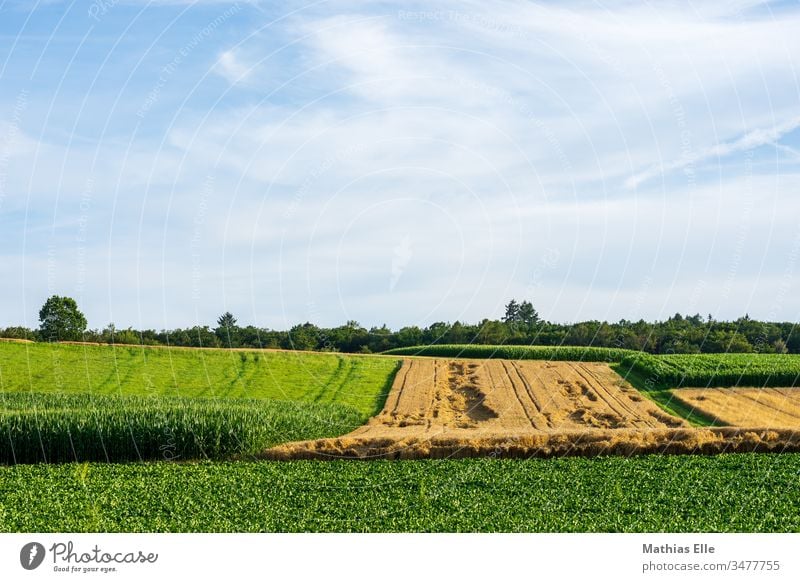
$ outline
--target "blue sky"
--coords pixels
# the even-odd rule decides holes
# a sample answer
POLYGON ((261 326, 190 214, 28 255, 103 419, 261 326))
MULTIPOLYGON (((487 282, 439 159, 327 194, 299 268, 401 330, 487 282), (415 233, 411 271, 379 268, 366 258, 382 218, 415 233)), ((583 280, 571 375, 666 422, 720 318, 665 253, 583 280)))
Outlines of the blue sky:
POLYGON ((800 79, 800 10, 795 3, 608 3, 447 2, 431 3, 154 1, 0 2, 0 325, 37 325, 38 307, 51 293, 75 296, 93 326, 172 328, 212 322, 227 309, 242 322, 281 329, 306 320, 332 326, 353 318, 365 325, 409 325, 500 316, 508 298, 529 299, 549 321, 663 319, 676 312, 797 321, 800 311, 800 79))

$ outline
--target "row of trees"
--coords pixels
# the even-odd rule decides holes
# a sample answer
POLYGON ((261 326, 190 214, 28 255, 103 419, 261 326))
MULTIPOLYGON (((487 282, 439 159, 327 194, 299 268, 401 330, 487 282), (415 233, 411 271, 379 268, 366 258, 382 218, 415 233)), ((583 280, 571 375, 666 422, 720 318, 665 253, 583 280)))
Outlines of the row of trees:
POLYGON ((195 347, 241 347, 353 352, 380 352, 391 348, 438 343, 516 344, 523 345, 570 345, 627 348, 656 353, 707 353, 730 352, 800 353, 800 332, 794 323, 760 322, 745 316, 734 321, 717 321, 710 317, 676 315, 665 321, 655 322, 621 320, 615 323, 589 321, 572 324, 551 323, 541 319, 529 301, 510 301, 501 320, 484 320, 476 324, 436 322, 426 327, 409 326, 393 331, 385 326, 366 328, 354 320, 333 328, 321 328, 309 323, 297 325, 286 332, 239 325, 235 316, 227 311, 217 319, 216 327, 202 326, 171 330, 119 330, 112 324, 101 330, 87 330, 86 319, 71 298, 54 296, 48 299, 40 312, 40 327, 36 331, 19 327, 0 329, 0 337, 28 339, 40 341, 63 341, 74 340, 103 343, 186 346, 195 347))

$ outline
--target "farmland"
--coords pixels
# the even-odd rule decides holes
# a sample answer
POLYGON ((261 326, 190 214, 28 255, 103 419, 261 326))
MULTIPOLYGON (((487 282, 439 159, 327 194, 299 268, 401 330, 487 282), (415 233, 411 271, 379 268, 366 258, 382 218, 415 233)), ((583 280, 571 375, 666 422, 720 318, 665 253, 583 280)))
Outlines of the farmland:
POLYGON ((674 391, 674 396, 688 406, 698 409, 704 414, 714 419, 717 423, 732 426, 752 426, 796 428, 800 425, 800 390, 793 388, 708 388, 706 389, 682 389, 674 391))
POLYGON ((220 350, 214 349, 178 349, 60 344, 0 342, 0 393, 24 392, 83 393, 99 395, 220 398, 231 399, 270 399, 342 404, 358 411, 364 420, 379 411, 399 362, 394 359, 319 353, 220 350))
POLYGON ((655 356, 642 353, 626 354, 619 367, 622 374, 633 372, 648 380, 652 386, 671 388, 682 387, 725 386, 754 386, 793 387, 800 381, 800 356, 780 354, 721 354, 667 355, 655 356))
POLYGON ((681 419, 669 417, 627 385, 605 365, 592 363, 509 361, 498 360, 472 361, 430 359, 405 361, 382 412, 363 432, 368 432, 377 427, 386 430, 420 427, 429 433, 439 427, 455 429, 473 429, 478 427, 489 432, 512 432, 523 430, 557 431, 566 429, 685 426, 681 419))
POLYGON ((796 493, 800 455, 736 455, 712 456, 660 456, 502 460, 330 462, 297 461, 283 462, 22 465, 0 468, 0 531, 60 531, 357 532, 496 531, 519 532, 692 532, 794 532, 800 530, 800 498, 796 493))
POLYGON ((0 395, 0 463, 8 464, 46 462, 99 461, 109 462, 155 460, 218 459, 253 454, 265 448, 288 440, 337 436, 356 427, 363 422, 360 413, 352 407, 336 404, 242 399, 238 400, 38 394, 12 394, 0 395))
POLYGON ((460 358, 481 359, 485 358, 519 360, 582 361, 611 362, 620 362, 625 356, 639 353, 631 350, 599 347, 561 346, 490 345, 463 344, 435 344, 427 346, 417 346, 398 348, 383 352, 388 355, 415 356, 427 356, 447 358, 460 358))
MULTIPOLYGON (((793 489, 800 463, 800 435, 789 424, 741 428, 728 417, 724 427, 691 427, 682 412, 697 407, 689 388, 667 389, 662 381, 644 386, 643 394, 611 369, 625 373, 640 387, 644 365, 631 373, 632 356, 624 351, 524 348, 524 358, 500 360, 517 352, 478 350, 486 359, 418 358, 382 357, 329 354, 0 343, 0 434, 4 435, 0 473, 0 531, 796 531, 800 526, 800 506, 793 489), (784 454, 692 456, 650 455, 640 453, 714 453, 775 450, 784 454), (303 461, 304 457, 412 458, 416 461, 303 461), (668 394, 680 414, 671 414, 653 403, 668 394)), ((669 357, 648 364, 690 371, 695 357, 669 357)), ((775 359, 755 370, 787 369, 794 363, 775 359)))
MULTIPOLYGON (((428 458, 492 456, 516 457, 645 453, 798 450, 800 436, 780 430, 797 426, 784 421, 776 424, 728 422, 658 383, 644 388, 644 396, 604 363, 618 359, 614 367, 641 388, 642 368, 633 367, 632 361, 649 363, 657 371, 664 367, 686 376, 691 370, 741 366, 762 370, 780 360, 786 368, 785 356, 688 356, 632 356, 625 351, 604 349, 511 347, 507 353, 494 346, 477 349, 483 356, 524 355, 520 360, 408 358, 398 373, 398 358, 288 352, 169 349, 79 345, 2 343, 0 366, 0 428, 5 436, 0 452, 3 462, 157 460, 169 454, 184 460, 256 456, 272 459, 351 457, 428 458), (691 429, 687 419, 697 424, 722 424, 749 429, 744 431, 725 428, 691 429), (567 357, 602 361, 562 361, 567 357)), ((465 346, 438 346, 448 352, 464 353, 465 346)))
POLYGON ((399 456, 403 458, 460 456, 470 451, 492 449, 503 443, 506 448, 511 442, 523 457, 535 454, 534 449, 547 450, 541 438, 545 435, 557 435, 573 447, 573 454, 584 452, 583 443, 593 444, 599 429, 687 427, 685 421, 667 414, 628 385, 605 364, 587 363, 527 361, 418 359, 405 361, 387 398, 383 411, 366 425, 340 438, 310 443, 288 444, 269 454, 279 458, 337 456, 367 457, 377 455, 399 456))
POLYGON ((787 387, 800 383, 800 355, 744 353, 684 354, 655 355, 627 349, 571 346, 535 346, 501 345, 435 344, 428 346, 418 346, 393 349, 384 353, 401 356, 424 356, 449 358, 566 361, 601 362, 618 365, 617 369, 621 375, 636 374, 648 380, 653 389, 666 389, 684 386, 695 387, 711 385, 727 386, 742 385, 787 387))
POLYGON ((653 452, 676 453, 716 453, 726 451, 800 451, 800 436, 791 430, 779 431, 768 425, 748 425, 741 430, 733 428, 690 428, 686 420, 669 414, 641 395, 603 363, 484 360, 451 360, 427 358, 405 361, 387 398, 383 411, 364 426, 341 437, 283 444, 264 452, 265 458, 274 460, 352 458, 367 459, 382 458, 403 459, 495 456, 510 457, 626 455, 653 452))

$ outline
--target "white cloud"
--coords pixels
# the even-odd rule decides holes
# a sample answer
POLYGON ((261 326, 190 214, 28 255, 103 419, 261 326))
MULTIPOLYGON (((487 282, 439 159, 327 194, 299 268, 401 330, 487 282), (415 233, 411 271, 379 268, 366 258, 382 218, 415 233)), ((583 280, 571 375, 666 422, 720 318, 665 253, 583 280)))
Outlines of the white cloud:
POLYGON ((241 62, 240 58, 234 50, 226 50, 220 54, 214 68, 215 72, 220 75, 233 85, 247 80, 252 69, 251 66, 241 62))

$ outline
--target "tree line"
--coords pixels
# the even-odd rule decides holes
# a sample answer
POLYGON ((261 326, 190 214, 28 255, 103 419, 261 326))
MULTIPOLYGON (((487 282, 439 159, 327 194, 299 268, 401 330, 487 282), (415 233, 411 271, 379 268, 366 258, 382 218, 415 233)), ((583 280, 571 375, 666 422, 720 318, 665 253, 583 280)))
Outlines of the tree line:
POLYGON ((232 348, 279 348, 293 350, 334 351, 356 353, 375 353, 398 347, 436 344, 542 345, 546 346, 567 345, 622 348, 640 350, 655 354, 684 353, 756 352, 761 353, 800 353, 800 332, 793 322, 762 322, 744 316, 732 321, 719 321, 710 316, 676 314, 664 321, 651 322, 622 320, 618 322, 588 321, 570 324, 555 323, 542 320, 530 302, 511 300, 506 306, 504 316, 498 320, 485 319, 477 323, 437 322, 426 327, 410 326, 392 330, 385 326, 366 328, 354 320, 333 328, 323 328, 310 323, 299 324, 283 331, 239 325, 236 317, 228 312, 221 315, 214 326, 196 326, 171 330, 135 329, 117 329, 113 323, 100 330, 87 329, 87 321, 74 300, 68 297, 52 296, 40 310, 40 327, 35 330, 17 326, 0 329, 0 337, 41 341, 80 341, 113 344, 232 348))

